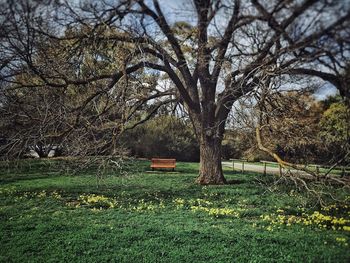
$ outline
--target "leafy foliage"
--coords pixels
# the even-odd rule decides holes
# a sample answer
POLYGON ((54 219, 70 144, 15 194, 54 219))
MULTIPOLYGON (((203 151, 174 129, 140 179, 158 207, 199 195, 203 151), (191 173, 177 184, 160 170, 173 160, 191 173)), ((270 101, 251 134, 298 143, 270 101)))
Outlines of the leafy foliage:
POLYGON ((324 111, 321 118, 320 123, 320 130, 319 135, 326 145, 329 150, 333 152, 334 156, 344 156, 345 158, 342 162, 345 164, 350 162, 350 157, 346 155, 350 153, 350 109, 342 102, 335 102, 330 104, 329 108, 324 111))
POLYGON ((331 104, 329 108, 323 112, 322 117, 320 123, 322 129, 320 135, 327 143, 332 144, 332 143, 340 145, 349 141, 350 135, 350 113, 349 109, 343 103, 337 102, 331 104))
POLYGON ((197 142, 189 123, 185 120, 182 120, 174 116, 165 115, 163 116, 159 116, 149 121, 142 126, 138 126, 133 130, 127 131, 123 136, 120 143, 125 147, 130 149, 131 154, 140 157, 148 158, 157 157, 161 157, 176 158, 177 160, 188 161, 199 161, 199 150, 197 142))

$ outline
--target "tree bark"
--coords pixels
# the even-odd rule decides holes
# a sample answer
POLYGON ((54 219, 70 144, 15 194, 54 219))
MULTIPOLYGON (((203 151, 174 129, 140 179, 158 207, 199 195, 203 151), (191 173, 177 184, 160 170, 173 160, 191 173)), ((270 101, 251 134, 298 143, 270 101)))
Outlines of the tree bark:
POLYGON ((227 183, 223 173, 221 159, 221 145, 222 143, 226 118, 219 118, 221 121, 217 121, 215 117, 215 108, 208 100, 206 103, 202 102, 202 111, 200 114, 189 108, 189 115, 199 144, 200 152, 200 162, 199 175, 197 179, 197 183, 203 185, 219 185, 227 183))
POLYGON ((204 136, 200 140, 200 162, 199 177, 197 178, 197 182, 202 185, 215 184, 225 184, 226 180, 223 174, 221 160, 221 138, 216 138, 204 136))

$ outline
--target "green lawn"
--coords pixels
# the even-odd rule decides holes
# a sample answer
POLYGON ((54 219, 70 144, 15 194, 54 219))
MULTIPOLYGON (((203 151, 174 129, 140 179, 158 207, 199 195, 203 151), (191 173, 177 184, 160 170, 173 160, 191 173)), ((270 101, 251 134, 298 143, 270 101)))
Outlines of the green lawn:
MULTIPOLYGON (((231 183, 224 186, 199 186, 194 184, 199 164, 189 163, 179 163, 177 169, 178 173, 146 173, 149 164, 144 161, 128 161, 125 175, 110 175, 97 182, 93 170, 83 170, 74 175, 59 168, 57 164, 64 161, 30 161, 23 163, 15 169, 3 165, 0 169, 0 218, 1 262, 350 262, 350 210, 348 204, 331 202, 326 207, 320 208, 316 205, 314 198, 287 185, 277 185, 271 193, 263 183, 274 179, 262 175, 233 172, 228 167, 224 174, 231 183)), ((334 188, 334 196, 349 196, 349 192, 334 188)))
MULTIPOLYGON (((331 170, 331 174, 340 175, 344 174, 343 173, 342 167, 339 167, 338 165, 338 167, 331 170)), ((324 167, 326 166, 318 165, 319 167, 319 171, 320 173, 324 173, 328 172, 330 167, 326 168, 324 167)), ((251 162, 245 161, 244 164, 249 164, 261 166, 263 167, 265 165, 264 163, 262 162, 251 162)), ((268 167, 278 168, 280 164, 276 163, 275 163, 270 162, 266 163, 267 168, 268 167)), ((310 170, 316 172, 316 165, 307 165, 306 168, 310 170)), ((350 173, 350 169, 349 167, 345 167, 345 171, 347 175, 348 174, 350 173)), ((235 160, 234 163, 237 164, 242 164, 242 161, 235 160)), ((231 162, 232 164, 232 161, 228 161, 226 162, 231 162)))

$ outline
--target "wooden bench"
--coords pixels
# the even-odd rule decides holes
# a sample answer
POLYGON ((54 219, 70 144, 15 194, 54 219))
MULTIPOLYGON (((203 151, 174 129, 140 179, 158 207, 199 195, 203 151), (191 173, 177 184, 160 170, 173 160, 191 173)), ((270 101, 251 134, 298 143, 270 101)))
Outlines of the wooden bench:
POLYGON ((152 158, 151 161, 151 167, 153 171, 156 168, 169 168, 173 170, 173 172, 176 166, 176 159, 164 159, 152 158))

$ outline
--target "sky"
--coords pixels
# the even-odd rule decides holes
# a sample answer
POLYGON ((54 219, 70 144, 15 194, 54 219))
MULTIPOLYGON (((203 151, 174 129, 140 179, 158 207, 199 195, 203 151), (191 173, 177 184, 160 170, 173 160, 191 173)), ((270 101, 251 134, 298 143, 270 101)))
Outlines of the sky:
POLYGON ((314 97, 318 100, 323 100, 330 96, 336 95, 338 92, 336 88, 332 85, 326 82, 323 86, 322 86, 314 93, 314 97))

